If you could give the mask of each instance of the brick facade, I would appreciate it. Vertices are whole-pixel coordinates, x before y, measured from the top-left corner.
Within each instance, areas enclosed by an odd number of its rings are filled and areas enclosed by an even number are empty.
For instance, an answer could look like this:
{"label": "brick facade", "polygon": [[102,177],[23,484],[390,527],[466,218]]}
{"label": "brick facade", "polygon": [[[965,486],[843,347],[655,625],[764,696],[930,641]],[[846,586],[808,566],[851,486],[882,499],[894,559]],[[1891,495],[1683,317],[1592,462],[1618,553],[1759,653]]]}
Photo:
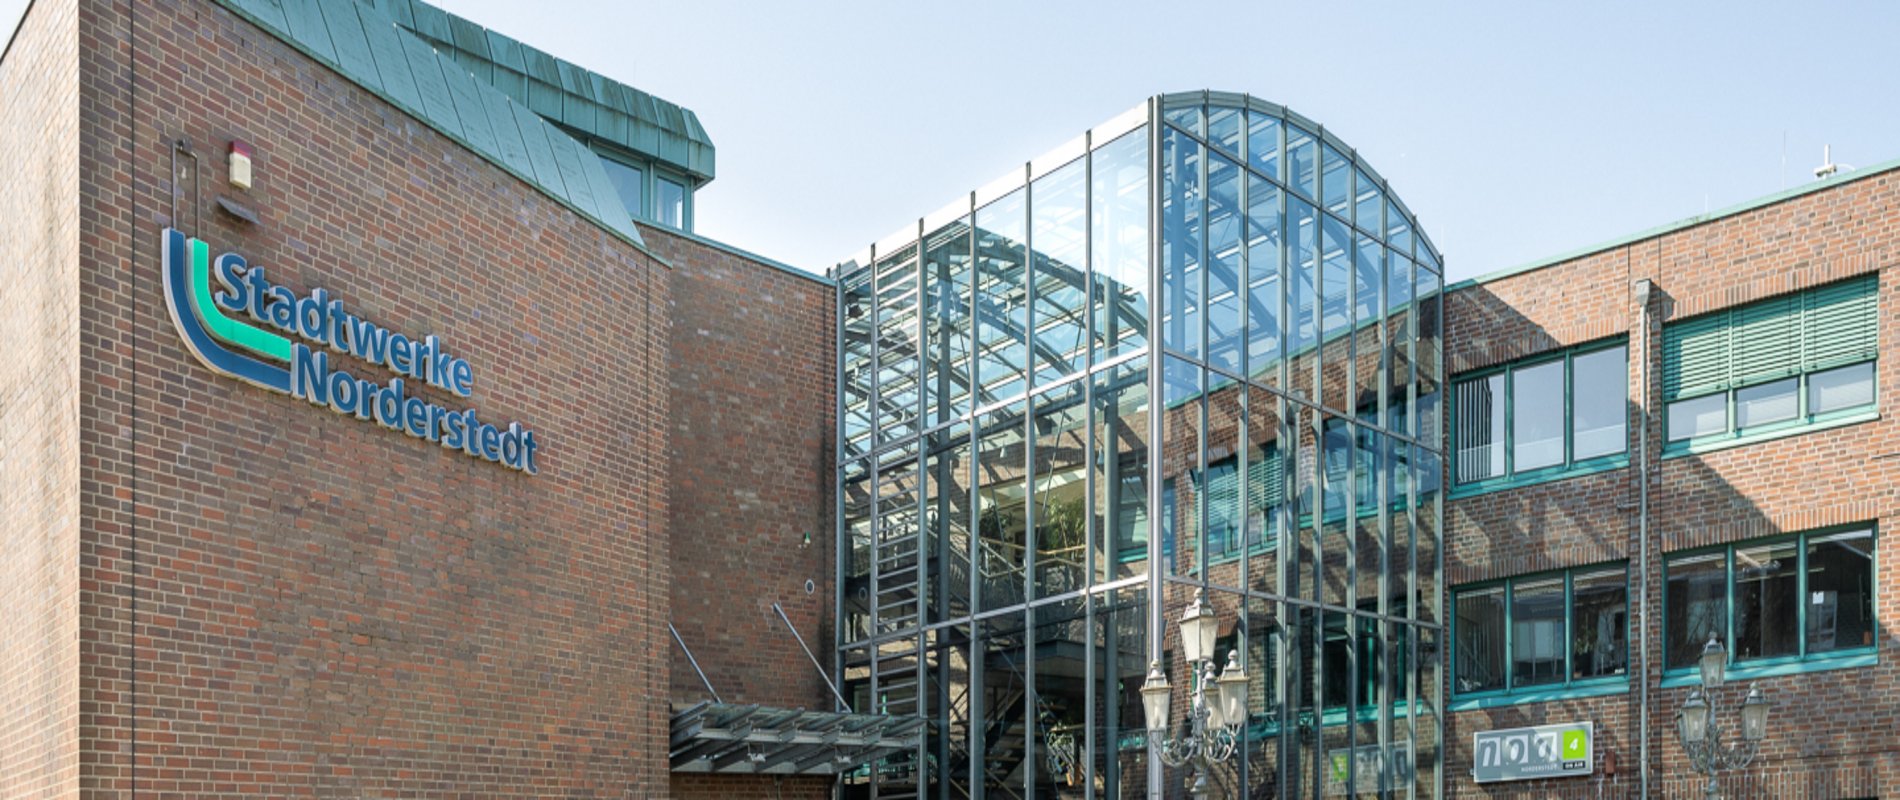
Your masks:
{"label": "brick facade", "polygon": [[[19,173],[0,190],[0,213],[26,224],[6,236],[5,329],[16,356],[0,369],[0,499],[5,499],[0,588],[8,629],[0,639],[0,794],[8,797],[507,796],[817,796],[824,779],[672,781],[667,762],[670,703],[701,696],[666,627],[675,618],[729,700],[828,708],[822,682],[770,607],[774,600],[821,650],[830,640],[830,287],[694,240],[648,231],[654,252],[630,244],[240,17],[206,0],[38,0],[0,69],[0,153],[42,170]],[[172,225],[248,260],[297,292],[323,287],[364,318],[408,336],[435,335],[475,370],[471,399],[421,386],[424,398],[535,429],[541,473],[530,477],[212,373],[185,350],[162,301],[159,231]],[[224,184],[226,141],[254,145],[256,185],[246,192]],[[184,139],[196,156],[196,181],[173,181],[173,143]],[[364,378],[388,378],[377,367],[342,356],[338,366]],[[217,209],[221,195],[256,213],[255,225]]]}
{"label": "brick facade", "polygon": [[13,167],[0,185],[0,219],[6,222],[0,239],[0,339],[8,343],[8,356],[0,365],[0,676],[0,797],[72,797],[78,790],[80,473],[79,384],[79,247],[78,154],[71,147],[79,132],[77,14],[73,3],[44,0],[27,16],[0,63],[0,158]]}
{"label": "brick facade", "polygon": [[[1629,693],[1450,713],[1446,769],[1449,797],[1635,797],[1640,766],[1638,677],[1649,682],[1651,783],[1662,797],[1700,796],[1674,731],[1673,715],[1689,688],[1661,688],[1662,563],[1666,554],[1694,547],[1845,523],[1874,522],[1884,540],[1900,519],[1892,488],[1900,478],[1894,386],[1900,385],[1900,326],[1892,323],[1900,260],[1900,172],[1888,171],[1804,193],[1525,272],[1455,288],[1446,296],[1447,357],[1454,374],[1605,337],[1627,336],[1630,347],[1631,467],[1451,500],[1446,513],[1446,581],[1448,586],[1627,558],[1631,566],[1630,614],[1637,618],[1637,587],[1649,594],[1652,670],[1643,676],[1632,629]],[[1689,456],[1662,459],[1661,335],[1664,322],[1870,272],[1880,272],[1881,359],[1878,364],[1880,420]],[[1774,703],[1769,738],[1754,765],[1723,780],[1729,797],[1869,798],[1900,788],[1900,751],[1890,734],[1900,727],[1900,713],[1889,699],[1900,687],[1900,641],[1890,630],[1900,610],[1900,568],[1885,554],[1875,558],[1875,614],[1886,622],[1877,639],[1878,665],[1757,680]],[[1596,774],[1589,778],[1475,786],[1469,776],[1473,731],[1593,719],[1599,736]],[[1639,575],[1638,421],[1649,424],[1651,542],[1649,572]],[[1635,285],[1647,278],[1654,284],[1647,353]],[[1720,702],[1740,702],[1732,688]]]}

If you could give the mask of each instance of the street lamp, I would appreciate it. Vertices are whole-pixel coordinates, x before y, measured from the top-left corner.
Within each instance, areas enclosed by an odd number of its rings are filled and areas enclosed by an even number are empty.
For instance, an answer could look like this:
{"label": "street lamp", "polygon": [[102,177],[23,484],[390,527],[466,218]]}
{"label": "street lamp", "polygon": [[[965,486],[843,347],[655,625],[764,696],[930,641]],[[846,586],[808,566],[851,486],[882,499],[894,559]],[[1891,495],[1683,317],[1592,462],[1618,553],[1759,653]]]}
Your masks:
{"label": "street lamp", "polygon": [[1198,800],[1207,796],[1208,784],[1206,775],[1208,768],[1231,757],[1237,747],[1239,728],[1247,721],[1246,695],[1249,681],[1236,652],[1230,652],[1226,666],[1216,675],[1214,650],[1219,626],[1218,617],[1206,602],[1203,590],[1199,590],[1180,623],[1183,653],[1192,672],[1196,675],[1188,718],[1189,728],[1183,735],[1169,737],[1171,688],[1158,660],[1153,661],[1141,692],[1150,741],[1156,743],[1161,760],[1169,766],[1179,767],[1192,763],[1196,771],[1189,793]]}
{"label": "street lamp", "polygon": [[1713,691],[1723,685],[1727,652],[1713,633],[1699,660],[1701,686],[1693,691],[1677,713],[1678,736],[1694,770],[1709,777],[1704,794],[1709,798],[1720,797],[1717,779],[1718,771],[1744,768],[1751,762],[1766,734],[1768,704],[1760,688],[1751,685],[1741,706],[1740,741],[1726,745],[1722,743],[1723,728],[1716,718]]}

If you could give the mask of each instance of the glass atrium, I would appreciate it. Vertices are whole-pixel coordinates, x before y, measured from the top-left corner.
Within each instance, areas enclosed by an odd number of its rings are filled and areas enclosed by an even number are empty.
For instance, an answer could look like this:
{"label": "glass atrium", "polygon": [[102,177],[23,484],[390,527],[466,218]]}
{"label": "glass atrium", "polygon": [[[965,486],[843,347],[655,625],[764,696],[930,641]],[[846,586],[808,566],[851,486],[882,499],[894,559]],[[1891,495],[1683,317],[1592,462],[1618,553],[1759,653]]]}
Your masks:
{"label": "glass atrium", "polygon": [[1213,797],[1440,796],[1442,723],[1441,260],[1406,208],[1358,154],[1313,121],[1246,95],[1197,92],[1156,97],[877,244],[834,270],[839,283],[838,668],[854,711],[928,718],[923,746],[845,775],[843,797],[1129,798],[1186,796],[1191,767],[1165,767],[1150,742],[1140,691],[1152,660],[1159,660],[1174,692],[1168,736],[1183,736],[1194,674],[1183,658],[1178,620],[1200,590],[1219,616],[1218,661],[1235,654],[1248,676],[1246,717],[1232,728],[1238,748],[1208,772]]}

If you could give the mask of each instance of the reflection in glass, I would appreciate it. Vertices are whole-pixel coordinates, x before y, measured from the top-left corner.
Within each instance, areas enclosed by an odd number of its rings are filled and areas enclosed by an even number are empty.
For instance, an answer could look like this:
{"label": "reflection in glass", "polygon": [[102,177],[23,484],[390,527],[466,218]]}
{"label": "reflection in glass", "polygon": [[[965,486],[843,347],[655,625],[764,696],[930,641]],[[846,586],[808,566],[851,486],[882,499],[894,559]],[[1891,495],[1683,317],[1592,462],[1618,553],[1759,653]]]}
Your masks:
{"label": "reflection in glass", "polygon": [[1626,567],[1620,566],[1612,569],[1576,574],[1572,579],[1572,604],[1571,667],[1573,680],[1626,674],[1627,666],[1629,622]]}
{"label": "reflection in glass", "polygon": [[1733,657],[1736,661],[1798,654],[1800,637],[1798,619],[1801,600],[1799,593],[1799,545],[1793,539],[1734,550],[1733,568],[1735,613]]}
{"label": "reflection in glass", "polygon": [[1084,369],[1087,356],[1085,294],[1087,267],[1087,174],[1085,161],[1080,159],[1036,180],[1031,187],[1031,241],[1033,245],[1033,324],[1032,349],[1036,366],[1035,382],[1040,385]]}
{"label": "reflection in glass", "polygon": [[1673,441],[1724,432],[1727,428],[1728,398],[1726,394],[1718,393],[1670,403],[1667,407],[1667,439]]}
{"label": "reflection in glass", "polygon": [[1091,221],[1092,258],[1095,292],[1092,302],[1095,317],[1094,330],[1097,363],[1136,351],[1146,345],[1149,247],[1148,224],[1149,175],[1147,128],[1140,128],[1097,150],[1092,156]]}
{"label": "reflection in glass", "polygon": [[1511,389],[1514,393],[1511,404],[1513,471],[1518,474],[1564,462],[1564,361],[1558,360],[1512,370]]}
{"label": "reflection in glass", "polygon": [[1201,314],[1204,276],[1200,270],[1204,242],[1201,146],[1170,128],[1163,135],[1163,227],[1162,324],[1164,345],[1195,358],[1200,358],[1203,340]]}
{"label": "reflection in glass", "polygon": [[640,169],[603,156],[599,160],[625,211],[633,218],[644,218],[643,192],[644,182],[644,172]]}
{"label": "reflection in glass", "polygon": [[1572,359],[1572,459],[1577,460],[1624,452],[1627,440],[1627,347],[1620,346],[1578,355]]}
{"label": "reflection in glass", "polygon": [[1736,428],[1740,429],[1793,419],[1798,414],[1798,377],[1739,389],[1735,393]]}
{"label": "reflection in glass", "polygon": [[1816,415],[1872,404],[1875,398],[1874,362],[1868,362],[1811,374],[1807,378],[1809,389],[1807,414]]}
{"label": "reflection in glass", "polygon": [[973,410],[970,383],[973,324],[970,312],[971,269],[970,228],[966,217],[926,236],[922,271],[923,281],[925,324],[923,328],[923,366],[926,425],[933,426],[958,419],[966,419]]}
{"label": "reflection in glass", "polygon": [[1519,687],[1563,681],[1566,654],[1564,608],[1564,578],[1560,576],[1543,580],[1518,582],[1511,588],[1511,616],[1512,686]]}
{"label": "reflection in glass", "polygon": [[1093,393],[1094,403],[1095,493],[1095,529],[1100,540],[1095,557],[1099,560],[1102,579],[1109,580],[1145,573],[1148,554],[1148,423],[1147,360],[1137,359],[1097,377]]}
{"label": "reflection in glass", "polygon": [[1665,668],[1694,667],[1711,635],[1725,638],[1728,615],[1726,553],[1717,552],[1671,558],[1666,561],[1665,606],[1667,639],[1665,657]]}
{"label": "reflection in glass", "polygon": [[1028,309],[1025,280],[1025,204],[1023,190],[1018,190],[976,212],[976,262],[973,312],[976,318],[977,377],[976,407],[980,407],[1022,394],[1026,387]]}
{"label": "reflection in glass", "polygon": [[1024,574],[1027,557],[1025,541],[1026,454],[1022,403],[984,415],[979,421],[976,478],[977,511],[975,549],[970,556],[975,563],[979,610],[1021,604],[1026,590]]}
{"label": "reflection in glass", "polygon": [[1283,338],[1284,301],[1282,297],[1283,278],[1282,271],[1285,220],[1281,190],[1262,178],[1252,175],[1249,179],[1246,244],[1248,249],[1246,283],[1248,296],[1247,317],[1249,363],[1246,372],[1264,385],[1275,388],[1282,386],[1279,365],[1284,357]]}
{"label": "reflection in glass", "polygon": [[686,192],[683,186],[671,180],[661,178],[656,181],[657,188],[656,207],[658,220],[661,224],[678,228],[685,226],[685,204]]}
{"label": "reflection in glass", "polygon": [[1146,774],[1145,719],[1139,692],[1148,667],[1148,606],[1145,586],[1110,591],[1095,596],[1091,647],[1096,660],[1095,679],[1099,684],[1090,694],[1095,705],[1093,738],[1095,779],[1102,790],[1095,796],[1111,800],[1138,800],[1147,797]]}
{"label": "reflection in glass", "polygon": [[1087,714],[1090,694],[1086,678],[1089,628],[1082,597],[1032,609],[1031,647],[1033,694],[1032,723],[1025,747],[1024,769],[1035,777],[1030,781],[1037,798],[1087,798],[1086,773]]}
{"label": "reflection in glass", "polygon": [[1083,384],[1077,381],[1053,393],[1036,396],[1033,486],[1035,597],[1043,597],[1081,590],[1086,586],[1086,539],[1087,509],[1085,448],[1087,435],[1086,408],[1083,402]]}
{"label": "reflection in glass", "polygon": [[1456,597],[1455,689],[1459,694],[1505,688],[1505,621],[1504,588],[1500,586],[1484,589],[1458,591]]}
{"label": "reflection in glass", "polygon": [[1810,655],[1832,651],[1869,647],[1874,644],[1875,629],[1873,575],[1875,540],[1871,530],[1857,530],[1809,537],[1807,562],[1806,652]]}
{"label": "reflection in glass", "polygon": [[1209,159],[1207,226],[1208,253],[1207,298],[1207,359],[1210,366],[1235,375],[1244,373],[1242,347],[1243,335],[1241,313],[1242,224],[1245,214],[1241,201],[1242,176],[1240,167],[1227,159],[1216,156]]}

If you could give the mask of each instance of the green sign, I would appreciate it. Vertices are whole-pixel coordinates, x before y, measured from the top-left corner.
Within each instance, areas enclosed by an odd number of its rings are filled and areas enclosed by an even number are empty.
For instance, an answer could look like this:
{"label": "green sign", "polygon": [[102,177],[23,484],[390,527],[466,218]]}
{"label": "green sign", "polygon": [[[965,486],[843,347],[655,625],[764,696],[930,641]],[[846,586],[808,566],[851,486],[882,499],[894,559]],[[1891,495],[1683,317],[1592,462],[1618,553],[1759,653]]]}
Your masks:
{"label": "green sign", "polygon": [[1474,756],[1473,775],[1475,782],[1481,783],[1588,775],[1593,771],[1593,722],[1582,722],[1479,732],[1474,733]]}

